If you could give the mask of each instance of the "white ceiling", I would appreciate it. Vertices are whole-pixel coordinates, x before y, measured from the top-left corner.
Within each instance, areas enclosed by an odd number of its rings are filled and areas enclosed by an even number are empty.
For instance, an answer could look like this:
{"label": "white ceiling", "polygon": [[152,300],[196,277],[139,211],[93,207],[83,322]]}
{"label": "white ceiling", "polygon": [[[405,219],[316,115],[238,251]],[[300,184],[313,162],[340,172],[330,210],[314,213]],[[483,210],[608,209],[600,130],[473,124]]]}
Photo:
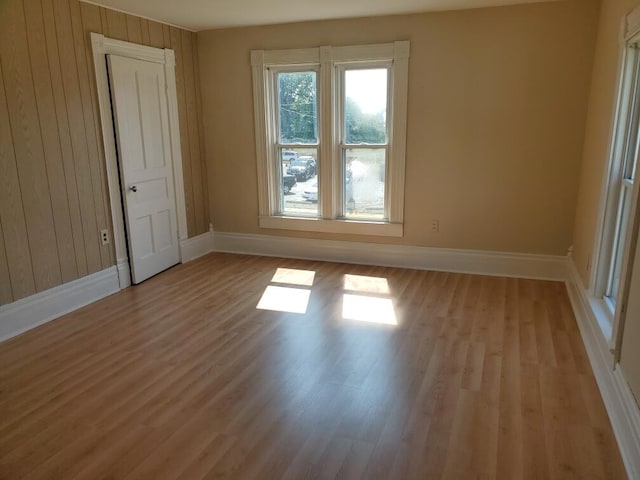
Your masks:
{"label": "white ceiling", "polygon": [[128,0],[88,0],[89,2],[197,31],[216,28],[283,23],[314,20],[413,13],[431,11],[453,10],[530,3],[553,0]]}

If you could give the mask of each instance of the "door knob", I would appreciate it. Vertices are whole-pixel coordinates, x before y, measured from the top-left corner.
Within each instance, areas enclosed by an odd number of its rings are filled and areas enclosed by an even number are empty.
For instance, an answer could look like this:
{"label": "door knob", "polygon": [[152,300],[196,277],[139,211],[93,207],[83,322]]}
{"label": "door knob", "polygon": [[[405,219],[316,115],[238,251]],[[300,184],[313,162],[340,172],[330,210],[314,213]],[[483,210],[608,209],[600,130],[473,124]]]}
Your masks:
{"label": "door knob", "polygon": [[128,188],[133,192],[137,192],[137,186],[133,185]]}

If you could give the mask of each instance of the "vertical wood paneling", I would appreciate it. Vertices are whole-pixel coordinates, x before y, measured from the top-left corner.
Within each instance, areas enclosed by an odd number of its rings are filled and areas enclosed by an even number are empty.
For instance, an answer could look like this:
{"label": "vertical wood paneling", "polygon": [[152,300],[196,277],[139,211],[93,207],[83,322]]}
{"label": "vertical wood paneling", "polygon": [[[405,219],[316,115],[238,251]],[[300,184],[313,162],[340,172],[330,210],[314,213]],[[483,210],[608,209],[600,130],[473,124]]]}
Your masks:
{"label": "vertical wood paneling", "polygon": [[7,95],[7,103],[16,158],[24,211],[31,253],[34,278],[37,291],[41,291],[61,283],[61,277],[54,223],[39,122],[28,49],[23,3],[14,1],[4,7],[3,15],[10,27],[3,30],[0,42],[5,89],[11,93]]}
{"label": "vertical wood paneling", "polygon": [[64,88],[74,161],[85,243],[88,273],[92,273],[100,270],[102,265],[95,201],[91,176],[88,139],[86,129],[81,91],[79,81],[71,15],[68,0],[54,0],[54,12],[63,84]]}
{"label": "vertical wood paneling", "polygon": [[197,37],[198,36],[192,33],[193,45],[192,51],[195,91],[196,98],[197,118],[198,133],[200,144],[201,181],[204,203],[204,230],[208,230],[208,222],[210,221],[209,208],[208,177],[206,164],[204,134],[204,128],[202,112],[202,104],[200,86],[199,59]]}
{"label": "vertical wood paneling", "polygon": [[7,260],[4,242],[4,238],[1,219],[0,216],[0,305],[2,304],[9,303],[13,297],[11,289],[11,279],[9,273]]}
{"label": "vertical wood paneling", "polygon": [[165,43],[163,31],[163,25],[157,22],[152,21],[148,21],[149,40],[149,44],[154,47],[161,48],[170,46],[170,38],[169,41]]}
{"label": "vertical wood paneling", "polygon": [[63,161],[63,166],[74,246],[74,252],[78,276],[83,276],[87,274],[87,261],[82,219],[76,177],[73,150],[62,78],[61,65],[57,42],[56,27],[52,0],[43,0],[42,3],[44,24],[51,79],[51,84],[54,100],[56,116],[56,120]]}
{"label": "vertical wood paneling", "polygon": [[[90,32],[102,33],[102,30],[99,7],[85,3],[71,2],[75,36],[78,45],[85,45],[78,62],[79,74],[81,78],[86,77],[88,86],[84,94],[87,104],[85,104],[85,118],[92,116],[92,128],[88,128],[94,147],[92,154],[92,179],[96,201],[98,228],[111,230],[111,217],[109,208],[108,187],[106,175],[106,165],[101,130],[96,82],[93,70],[93,57],[90,39]],[[112,265],[115,259],[114,249],[109,245],[100,245],[103,268]]]}
{"label": "vertical wood paneling", "polygon": [[40,0],[25,0],[25,15],[29,49],[40,128],[44,149],[46,172],[49,182],[52,210],[62,278],[62,282],[67,282],[78,278],[78,273],[75,256],[75,252],[63,165],[59,134],[56,122],[56,115],[48,61],[44,28],[42,5]]}
{"label": "vertical wood paneling", "polygon": [[181,30],[174,27],[170,27],[171,47],[176,52],[176,84],[179,118],[181,150],[184,176],[185,203],[188,228],[188,235],[191,236],[195,234],[196,228],[192,182],[191,173],[191,165],[187,110],[186,105],[186,99],[184,75],[183,70],[182,39]]}
{"label": "vertical wood paneling", "polygon": [[[120,12],[118,12],[111,10],[107,9],[105,10],[108,28],[108,32],[104,33],[111,38],[127,41],[128,37],[126,15]],[[73,1],[75,0],[68,0]]]}
{"label": "vertical wood paneling", "polygon": [[[103,156],[103,149],[102,144],[98,142],[98,129],[97,119],[94,114],[98,108],[96,96],[95,103],[92,92],[96,90],[93,72],[90,73],[87,63],[86,52],[88,37],[85,41],[82,23],[79,1],[69,1],[72,25],[72,31],[75,45],[76,65],[79,81],[83,116],[87,141],[92,189],[97,227],[96,233],[110,225],[107,219],[107,207],[104,194],[106,173],[102,173],[106,168]],[[101,265],[98,270],[111,266],[110,248],[99,241],[98,246],[101,259]]]}
{"label": "vertical wood paneling", "polygon": [[146,45],[150,45],[149,32],[149,20],[145,19],[140,19],[141,33],[141,40],[142,44]]}
{"label": "vertical wood paneling", "polygon": [[204,201],[202,183],[202,174],[199,131],[196,98],[196,88],[194,76],[193,49],[192,33],[187,31],[182,31],[182,61],[187,117],[186,127],[188,130],[188,136],[190,156],[190,164],[191,168],[190,175],[192,180],[193,198],[193,207],[195,219],[195,233],[201,233],[206,230],[203,222],[205,217],[204,210]]}
{"label": "vertical wood paneling", "polygon": [[163,24],[162,27],[164,43],[163,44],[164,48],[171,48],[171,38],[170,27],[167,25]]}
{"label": "vertical wood paneling", "polygon": [[3,234],[8,267],[11,283],[13,299],[17,299],[35,293],[35,284],[33,276],[31,257],[23,208],[10,122],[6,100],[3,76],[4,65],[0,56],[0,216],[3,226]]}
{"label": "vertical wood paneling", "polygon": [[109,37],[162,48],[172,48],[176,54],[176,70],[188,230],[190,236],[205,232],[209,221],[206,166],[204,156],[196,35],[180,29],[73,0],[0,0],[0,283],[0,304],[10,302],[113,265],[115,258],[112,246],[101,246],[99,230],[107,228],[111,231],[111,215],[92,53],[89,32],[99,32]]}
{"label": "vertical wood paneling", "polygon": [[140,18],[130,15],[126,15],[127,35],[129,41],[138,44],[142,44],[142,34]]}

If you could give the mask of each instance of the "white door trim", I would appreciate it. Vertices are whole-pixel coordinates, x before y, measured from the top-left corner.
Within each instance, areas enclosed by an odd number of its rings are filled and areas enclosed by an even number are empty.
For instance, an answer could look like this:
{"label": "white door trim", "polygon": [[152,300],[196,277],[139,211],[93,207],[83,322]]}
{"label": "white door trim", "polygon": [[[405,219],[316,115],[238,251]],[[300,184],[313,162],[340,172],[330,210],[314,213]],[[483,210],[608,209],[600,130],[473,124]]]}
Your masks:
{"label": "white door trim", "polygon": [[[105,55],[109,54],[121,56],[157,63],[164,65],[167,89],[169,125],[178,229],[179,246],[188,238],[180,140],[175,72],[175,55],[173,50],[155,48],[109,38],[97,33],[91,33],[91,40],[101,121],[113,230],[113,240],[115,248],[120,288],[125,288],[131,284],[129,263],[125,232],[117,159],[115,134],[113,126],[109,88]],[[180,247],[180,259],[183,260],[182,247]]]}

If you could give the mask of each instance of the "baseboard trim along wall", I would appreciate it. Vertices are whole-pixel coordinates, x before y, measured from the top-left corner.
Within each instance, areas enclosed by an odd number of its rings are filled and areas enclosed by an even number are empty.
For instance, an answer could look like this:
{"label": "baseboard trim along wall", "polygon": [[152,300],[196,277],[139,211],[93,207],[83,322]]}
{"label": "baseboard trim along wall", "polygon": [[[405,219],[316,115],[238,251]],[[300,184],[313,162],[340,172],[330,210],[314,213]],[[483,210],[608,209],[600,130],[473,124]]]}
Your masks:
{"label": "baseboard trim along wall", "polygon": [[109,268],[30,296],[9,304],[0,306],[0,341],[6,340],[72,311],[112,294],[120,290],[117,267],[113,266]]}
{"label": "baseboard trim along wall", "polygon": [[567,290],[586,350],[607,411],[610,419],[628,476],[633,479],[640,478],[640,412],[633,395],[619,367],[613,368],[613,357],[610,351],[608,342],[603,334],[590,301],[589,295],[582,283],[573,260],[569,257],[568,268]]}
{"label": "baseboard trim along wall", "polygon": [[477,274],[487,275],[564,281],[567,277],[566,256],[524,254],[397,245],[296,238],[292,237],[251,234],[221,233],[215,232],[213,236],[213,251],[235,253],[360,264]]}
{"label": "baseboard trim along wall", "polygon": [[181,240],[180,244],[182,264],[196,259],[204,255],[213,251],[213,231],[211,226],[210,230],[202,234],[186,239]]}

